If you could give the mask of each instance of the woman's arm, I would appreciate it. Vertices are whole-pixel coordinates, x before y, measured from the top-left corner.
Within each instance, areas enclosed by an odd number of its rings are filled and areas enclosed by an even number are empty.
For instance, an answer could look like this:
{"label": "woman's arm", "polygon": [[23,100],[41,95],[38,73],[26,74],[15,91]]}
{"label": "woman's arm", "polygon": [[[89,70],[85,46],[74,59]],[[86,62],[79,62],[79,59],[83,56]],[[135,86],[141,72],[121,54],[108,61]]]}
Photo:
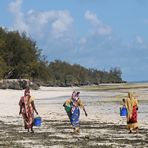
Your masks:
{"label": "woman's arm", "polygon": [[22,100],[20,98],[19,104],[20,108],[19,115],[22,114]]}
{"label": "woman's arm", "polygon": [[22,105],[20,105],[20,108],[19,115],[22,114]]}
{"label": "woman's arm", "polygon": [[38,113],[35,106],[34,101],[31,102],[33,108],[36,113],[37,115]]}
{"label": "woman's arm", "polygon": [[82,102],[80,98],[78,100],[79,107],[80,105],[81,109],[82,107],[85,114],[86,117],[88,115],[85,108],[83,103]]}
{"label": "woman's arm", "polygon": [[86,117],[88,115],[85,109],[85,107],[83,107],[83,111],[84,111]]}

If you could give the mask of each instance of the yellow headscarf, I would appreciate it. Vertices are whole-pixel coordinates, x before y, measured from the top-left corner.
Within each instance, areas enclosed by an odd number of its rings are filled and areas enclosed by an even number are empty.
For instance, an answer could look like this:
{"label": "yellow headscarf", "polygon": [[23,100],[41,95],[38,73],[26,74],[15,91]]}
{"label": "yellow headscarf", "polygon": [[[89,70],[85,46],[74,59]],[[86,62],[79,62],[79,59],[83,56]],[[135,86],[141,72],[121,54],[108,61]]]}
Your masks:
{"label": "yellow headscarf", "polygon": [[133,106],[137,105],[137,99],[134,98],[133,93],[129,92],[128,91],[128,96],[126,102],[127,109],[128,111],[128,119],[130,119],[132,115],[133,107]]}

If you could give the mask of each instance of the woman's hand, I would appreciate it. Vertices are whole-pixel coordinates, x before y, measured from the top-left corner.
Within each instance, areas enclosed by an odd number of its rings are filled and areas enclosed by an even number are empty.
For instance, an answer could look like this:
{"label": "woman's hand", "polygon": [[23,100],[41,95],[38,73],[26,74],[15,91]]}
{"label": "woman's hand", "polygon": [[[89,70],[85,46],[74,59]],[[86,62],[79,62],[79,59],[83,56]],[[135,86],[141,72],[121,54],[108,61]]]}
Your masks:
{"label": "woman's hand", "polygon": [[34,101],[31,102],[33,108],[37,115],[38,115],[38,113],[35,106]]}
{"label": "woman's hand", "polygon": [[85,111],[85,116],[89,116],[88,115]]}
{"label": "woman's hand", "polygon": [[20,115],[23,113],[20,111],[19,114]]}
{"label": "woman's hand", "polygon": [[39,112],[35,111],[37,115],[39,114],[37,113]]}
{"label": "woman's hand", "polygon": [[83,108],[84,113],[85,111],[85,116],[89,116],[88,115],[86,111],[84,106]]}

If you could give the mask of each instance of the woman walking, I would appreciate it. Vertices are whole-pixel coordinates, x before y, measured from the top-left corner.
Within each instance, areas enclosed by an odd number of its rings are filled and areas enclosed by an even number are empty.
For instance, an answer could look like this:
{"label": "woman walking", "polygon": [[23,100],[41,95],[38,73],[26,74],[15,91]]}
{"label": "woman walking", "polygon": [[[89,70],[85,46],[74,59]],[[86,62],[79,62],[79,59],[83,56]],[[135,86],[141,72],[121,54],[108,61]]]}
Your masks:
{"label": "woman walking", "polygon": [[74,129],[74,133],[78,133],[80,132],[79,125],[80,109],[78,108],[82,108],[85,114],[86,117],[87,115],[87,113],[83,104],[80,98],[79,97],[80,92],[73,91],[75,92],[72,93],[72,97],[65,102],[64,104],[65,108],[66,106],[70,106],[71,108],[69,112],[67,113],[71,123]]}
{"label": "woman walking", "polygon": [[126,101],[126,105],[128,113],[127,116],[127,128],[129,129],[129,133],[132,133],[134,130],[137,134],[138,130],[138,126],[137,117],[138,103],[137,98],[134,97],[132,93],[128,92],[128,97]]}
{"label": "woman walking", "polygon": [[28,133],[30,128],[31,130],[31,132],[34,133],[33,127],[34,117],[34,112],[35,110],[36,114],[38,114],[37,110],[36,110],[33,97],[30,96],[30,92],[29,87],[27,87],[24,92],[24,96],[21,97],[19,103],[20,109],[19,116],[21,113],[24,120],[24,128],[29,130],[28,131]]}

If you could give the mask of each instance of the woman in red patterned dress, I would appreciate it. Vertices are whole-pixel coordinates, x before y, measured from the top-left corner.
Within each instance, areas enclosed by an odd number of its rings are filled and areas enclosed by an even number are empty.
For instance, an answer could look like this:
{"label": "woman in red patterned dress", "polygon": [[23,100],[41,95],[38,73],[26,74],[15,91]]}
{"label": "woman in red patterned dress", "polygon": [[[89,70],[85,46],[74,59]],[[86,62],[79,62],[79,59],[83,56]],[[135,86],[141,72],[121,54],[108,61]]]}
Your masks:
{"label": "woman in red patterned dress", "polygon": [[24,125],[25,129],[28,129],[28,133],[30,128],[32,133],[33,132],[34,132],[33,128],[34,116],[34,112],[35,110],[36,114],[38,114],[37,110],[36,110],[33,97],[30,96],[30,91],[28,86],[25,90],[24,94],[25,95],[21,97],[19,103],[20,109],[19,116],[21,113],[24,120]]}

